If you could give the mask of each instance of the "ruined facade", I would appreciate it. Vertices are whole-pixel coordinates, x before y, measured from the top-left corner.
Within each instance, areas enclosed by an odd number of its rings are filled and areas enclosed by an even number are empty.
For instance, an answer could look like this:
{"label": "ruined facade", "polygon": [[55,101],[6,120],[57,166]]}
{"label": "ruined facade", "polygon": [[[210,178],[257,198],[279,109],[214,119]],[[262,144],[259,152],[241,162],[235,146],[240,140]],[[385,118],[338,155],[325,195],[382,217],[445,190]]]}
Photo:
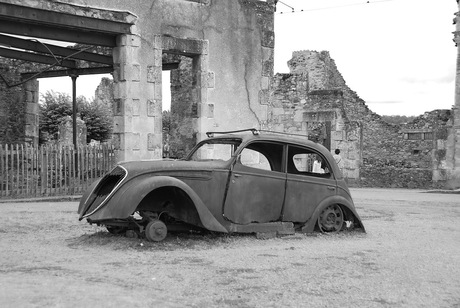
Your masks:
{"label": "ruined facade", "polygon": [[[158,159],[162,157],[162,86],[161,73],[164,68],[162,61],[163,54],[173,54],[188,57],[192,62],[192,82],[187,96],[192,110],[190,120],[196,140],[204,138],[206,130],[228,130],[237,127],[255,127],[267,122],[268,109],[267,100],[270,79],[273,74],[274,42],[274,19],[275,1],[241,0],[218,1],[202,0],[142,0],[138,1],[106,0],[72,0],[48,1],[30,0],[26,2],[15,0],[1,0],[0,2],[39,11],[56,13],[60,17],[64,14],[97,24],[98,20],[130,25],[128,34],[120,32],[112,49],[113,64],[114,134],[112,141],[117,150],[117,160]],[[108,46],[111,38],[107,37]],[[37,84],[33,90],[38,90]]]}
{"label": "ruined facade", "polygon": [[[119,150],[119,160],[157,159],[162,157],[162,83],[161,76],[163,54],[174,54],[188,57],[192,63],[192,78],[187,94],[187,103],[190,104],[189,121],[192,127],[191,132],[199,140],[203,138],[206,131],[218,129],[223,130],[235,127],[252,127],[267,120],[267,107],[264,101],[259,99],[268,88],[268,82],[273,73],[273,54],[274,42],[273,23],[274,3],[253,0],[207,1],[170,0],[164,1],[120,1],[106,0],[90,1],[68,0],[72,4],[100,7],[110,10],[122,10],[131,12],[137,19],[130,35],[120,37],[120,45],[112,50],[116,69],[114,76],[115,121],[113,142]],[[229,120],[239,118],[238,123],[233,123]]]}
{"label": "ruined facade", "polygon": [[15,143],[27,143],[33,145],[38,145],[38,140],[39,108],[38,104],[39,96],[37,80],[32,80],[18,87],[8,87],[8,84],[16,84],[20,82],[20,69],[31,69],[31,65],[24,65],[22,61],[0,58],[0,73],[5,80],[0,81],[0,144]]}
{"label": "ruined facade", "polygon": [[273,79],[272,95],[270,101],[273,107],[270,118],[270,127],[275,130],[307,135],[310,139],[321,143],[331,150],[340,149],[344,161],[343,174],[350,184],[374,187],[393,187],[416,188],[442,187],[450,185],[452,169],[450,165],[454,156],[449,152],[453,145],[449,138],[452,133],[453,111],[447,110],[437,110],[427,113],[404,125],[395,125],[387,123],[377,114],[371,111],[357,94],[348,87],[328,52],[304,51],[296,51],[288,63],[290,74],[276,74]]}

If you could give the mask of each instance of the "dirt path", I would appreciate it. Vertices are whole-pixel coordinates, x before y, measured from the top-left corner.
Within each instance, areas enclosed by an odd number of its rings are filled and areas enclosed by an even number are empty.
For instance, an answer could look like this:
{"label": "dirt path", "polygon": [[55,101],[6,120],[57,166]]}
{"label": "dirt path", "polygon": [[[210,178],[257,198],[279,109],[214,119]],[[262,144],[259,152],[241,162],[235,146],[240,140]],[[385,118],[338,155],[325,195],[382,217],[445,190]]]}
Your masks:
{"label": "dirt path", "polygon": [[367,229],[367,234],[355,233],[307,236],[302,234],[259,241],[252,236],[189,235],[169,235],[165,242],[155,243],[111,235],[104,230],[77,220],[77,202],[0,204],[0,302],[2,307],[122,307],[332,307],[460,307],[460,195],[430,194],[404,190],[387,190],[353,189],[352,193],[359,212]]}

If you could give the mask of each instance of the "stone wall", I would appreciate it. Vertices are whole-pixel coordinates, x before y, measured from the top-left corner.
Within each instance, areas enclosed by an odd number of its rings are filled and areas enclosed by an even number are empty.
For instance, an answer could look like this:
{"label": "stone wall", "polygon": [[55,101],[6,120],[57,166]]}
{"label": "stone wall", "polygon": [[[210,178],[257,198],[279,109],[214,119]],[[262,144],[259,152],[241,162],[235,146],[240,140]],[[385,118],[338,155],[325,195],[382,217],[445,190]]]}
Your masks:
{"label": "stone wall", "polygon": [[34,80],[22,83],[20,73],[25,70],[30,69],[31,65],[24,65],[22,61],[0,58],[0,73],[2,77],[0,81],[0,143],[5,144],[9,144],[13,143],[34,145],[38,145],[38,115],[39,111],[38,104],[39,95],[38,90],[38,81]]}
{"label": "stone wall", "polygon": [[289,63],[290,74],[275,74],[272,83],[273,87],[270,99],[272,110],[270,125],[272,129],[306,135],[310,139],[321,143],[331,150],[340,149],[344,161],[343,174],[350,184],[371,187],[389,187],[422,188],[435,187],[444,185],[446,170],[446,147],[447,131],[451,122],[451,112],[447,110],[437,110],[427,113],[404,125],[395,125],[387,123],[377,114],[371,111],[360,97],[347,86],[328,52],[304,51],[295,51]]}

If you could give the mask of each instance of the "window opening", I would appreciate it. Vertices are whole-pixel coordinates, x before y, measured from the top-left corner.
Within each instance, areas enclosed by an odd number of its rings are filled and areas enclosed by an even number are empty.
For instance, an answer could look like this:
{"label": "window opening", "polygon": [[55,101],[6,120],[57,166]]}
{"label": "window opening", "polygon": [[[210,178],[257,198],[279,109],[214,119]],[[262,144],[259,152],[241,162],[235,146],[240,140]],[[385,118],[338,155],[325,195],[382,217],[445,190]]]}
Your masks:
{"label": "window opening", "polygon": [[291,174],[297,174],[311,176],[330,177],[330,167],[327,160],[321,155],[311,149],[294,146],[289,146],[288,153],[287,171]]}
{"label": "window opening", "polygon": [[273,143],[269,142],[253,142],[243,149],[240,156],[240,163],[245,166],[258,169],[275,171],[279,172],[283,172],[282,164],[283,150],[284,148],[282,144]]}

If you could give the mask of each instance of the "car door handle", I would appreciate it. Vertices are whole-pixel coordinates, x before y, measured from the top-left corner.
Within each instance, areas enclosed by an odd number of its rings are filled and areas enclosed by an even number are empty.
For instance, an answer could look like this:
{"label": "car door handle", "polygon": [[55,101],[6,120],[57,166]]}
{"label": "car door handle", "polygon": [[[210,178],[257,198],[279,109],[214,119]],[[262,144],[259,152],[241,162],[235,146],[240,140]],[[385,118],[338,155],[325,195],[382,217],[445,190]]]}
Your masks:
{"label": "car door handle", "polygon": [[241,177],[243,175],[239,174],[236,174],[235,172],[234,177]]}
{"label": "car door handle", "polygon": [[327,189],[331,190],[335,190],[335,187],[332,186],[328,186]]}

